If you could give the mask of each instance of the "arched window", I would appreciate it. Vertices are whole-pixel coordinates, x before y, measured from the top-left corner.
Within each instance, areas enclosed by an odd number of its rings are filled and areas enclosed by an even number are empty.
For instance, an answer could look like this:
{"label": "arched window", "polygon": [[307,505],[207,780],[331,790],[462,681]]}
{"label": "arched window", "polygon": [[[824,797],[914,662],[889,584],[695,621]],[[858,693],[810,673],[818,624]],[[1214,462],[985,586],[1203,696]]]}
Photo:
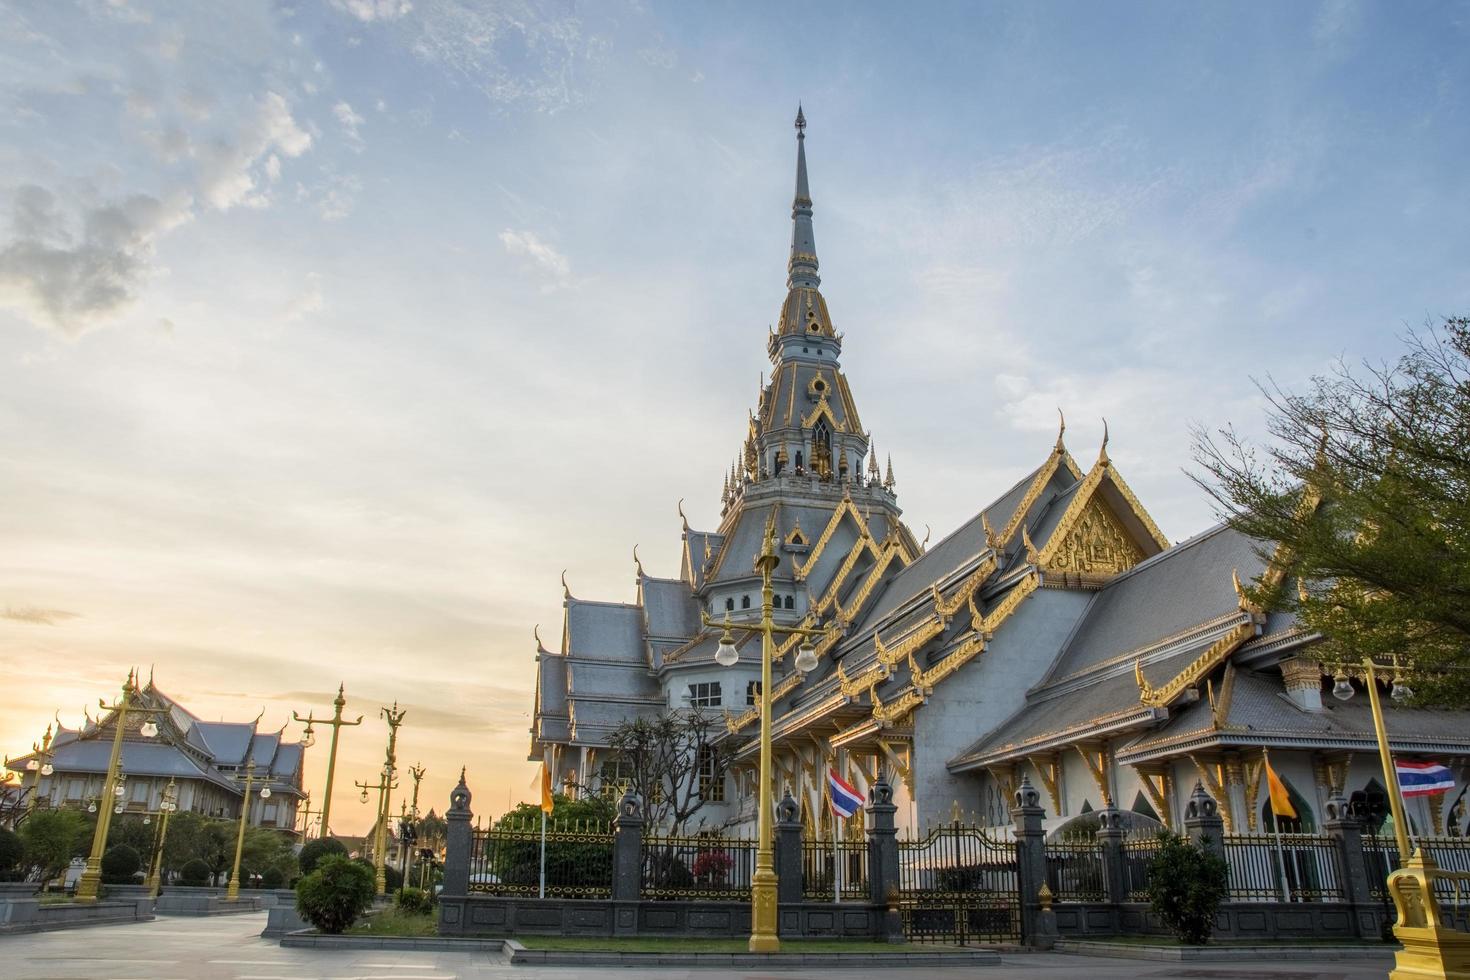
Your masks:
{"label": "arched window", "polygon": [[751,605],[751,600],[749,595],[743,595],[741,601],[741,609],[749,609]]}
{"label": "arched window", "polygon": [[798,450],[795,455],[795,467],[798,474],[802,473],[804,469],[803,455],[802,451]]}
{"label": "arched window", "polygon": [[727,611],[733,611],[735,607],[734,601],[733,597],[725,599],[725,607]]}
{"label": "arched window", "polygon": [[791,595],[786,595],[784,605],[786,610],[794,609],[794,597]]}
{"label": "arched window", "polygon": [[778,449],[773,455],[772,470],[772,477],[780,476],[782,469],[782,458],[781,453]]}

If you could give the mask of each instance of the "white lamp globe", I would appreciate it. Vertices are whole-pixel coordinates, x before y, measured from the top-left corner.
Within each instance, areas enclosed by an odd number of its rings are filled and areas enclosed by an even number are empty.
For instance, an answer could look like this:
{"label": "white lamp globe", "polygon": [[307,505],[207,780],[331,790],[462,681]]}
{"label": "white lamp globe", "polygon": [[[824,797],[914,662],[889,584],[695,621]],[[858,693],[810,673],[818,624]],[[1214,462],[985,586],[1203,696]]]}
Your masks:
{"label": "white lamp globe", "polygon": [[799,647],[795,662],[796,669],[803,674],[809,673],[817,667],[817,658],[814,645],[808,640],[804,640]]}

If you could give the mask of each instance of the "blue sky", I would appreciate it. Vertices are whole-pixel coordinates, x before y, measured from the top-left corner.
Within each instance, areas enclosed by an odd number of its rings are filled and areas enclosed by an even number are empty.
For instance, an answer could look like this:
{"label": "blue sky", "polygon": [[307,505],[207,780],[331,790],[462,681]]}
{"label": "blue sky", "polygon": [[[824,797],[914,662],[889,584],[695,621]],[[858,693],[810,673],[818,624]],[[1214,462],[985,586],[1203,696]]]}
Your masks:
{"label": "blue sky", "polygon": [[[291,709],[325,704],[340,678],[361,701],[406,700],[405,758],[424,757],[436,795],[463,761],[492,800],[525,794],[533,623],[558,634],[562,567],[578,595],[631,601],[633,544],[653,574],[677,573],[678,498],[696,525],[716,523],[720,478],[740,443],[784,287],[797,100],[804,102],[823,289],[845,341],[844,366],[881,455],[892,452],[901,502],[918,536],[948,532],[1045,457],[1062,406],[1074,454],[1090,461],[1108,418],[1111,455],[1168,535],[1181,540],[1211,523],[1210,505],[1186,477],[1191,423],[1261,430],[1257,377],[1296,387],[1337,359],[1392,357],[1405,328],[1470,308],[1469,4],[1453,3],[790,5],[339,0],[318,4],[92,2],[0,3],[0,616],[0,668],[24,681],[0,731],[11,751],[30,742],[58,706],[68,721],[131,663],[157,663],[158,681],[207,713],[283,722]],[[369,774],[382,748],[370,732],[348,741],[346,764]]]}

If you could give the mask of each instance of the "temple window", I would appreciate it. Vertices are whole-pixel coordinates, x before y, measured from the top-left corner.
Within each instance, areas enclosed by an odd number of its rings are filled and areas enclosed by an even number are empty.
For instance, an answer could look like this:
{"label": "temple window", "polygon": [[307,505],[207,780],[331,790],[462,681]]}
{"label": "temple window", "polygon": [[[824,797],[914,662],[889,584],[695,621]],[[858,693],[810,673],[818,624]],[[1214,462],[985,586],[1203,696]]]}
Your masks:
{"label": "temple window", "polygon": [[751,605],[751,600],[749,595],[744,595],[741,599],[741,609],[749,609]]}
{"label": "temple window", "polygon": [[708,745],[701,745],[697,752],[698,793],[705,802],[723,802],[725,798],[724,779],[719,767],[715,748]]}
{"label": "temple window", "polygon": [[784,605],[785,609],[789,610],[794,609],[794,597],[788,594],[785,598]]}
{"label": "temple window", "polygon": [[693,683],[689,685],[689,702],[692,707],[721,707],[722,701],[721,682],[709,682]]}
{"label": "temple window", "polygon": [[752,680],[747,683],[746,698],[746,702],[747,706],[753,706],[757,704],[760,693],[760,682],[756,680]]}
{"label": "temple window", "polygon": [[733,596],[725,599],[725,609],[728,611],[733,611],[735,607]]}

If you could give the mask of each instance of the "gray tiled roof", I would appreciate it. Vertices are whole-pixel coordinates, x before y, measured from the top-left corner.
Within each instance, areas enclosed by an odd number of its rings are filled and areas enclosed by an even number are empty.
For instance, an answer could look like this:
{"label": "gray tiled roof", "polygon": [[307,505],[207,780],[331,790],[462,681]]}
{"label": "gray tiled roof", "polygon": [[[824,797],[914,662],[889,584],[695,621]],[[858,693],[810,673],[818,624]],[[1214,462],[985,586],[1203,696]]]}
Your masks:
{"label": "gray tiled roof", "polygon": [[198,733],[210,755],[220,764],[227,765],[244,764],[246,752],[255,731],[254,723],[200,722],[195,723],[192,731]]}
{"label": "gray tiled roof", "polygon": [[[183,749],[164,743],[135,741],[126,739],[122,742],[121,769],[128,774],[207,780],[239,792],[234,781],[205,766],[198,764]],[[112,746],[110,739],[87,739],[68,743],[55,750],[52,762],[58,772],[107,773]]]}
{"label": "gray tiled roof", "polygon": [[642,580],[642,598],[648,634],[652,636],[690,638],[700,629],[700,607],[687,584],[678,579],[659,579],[645,576]]}
{"label": "gray tiled roof", "polygon": [[645,664],[641,611],[637,606],[586,601],[573,597],[567,599],[567,631],[568,653],[573,658],[583,657],[604,660],[614,660],[641,665]]}
{"label": "gray tiled roof", "polygon": [[1222,525],[1146,560],[1109,583],[1094,598],[1067,643],[1051,677],[1061,679],[1238,609],[1238,598],[1232,583],[1232,570],[1237,569],[1243,582],[1248,582],[1260,573],[1264,564],[1255,552],[1256,541]]}

